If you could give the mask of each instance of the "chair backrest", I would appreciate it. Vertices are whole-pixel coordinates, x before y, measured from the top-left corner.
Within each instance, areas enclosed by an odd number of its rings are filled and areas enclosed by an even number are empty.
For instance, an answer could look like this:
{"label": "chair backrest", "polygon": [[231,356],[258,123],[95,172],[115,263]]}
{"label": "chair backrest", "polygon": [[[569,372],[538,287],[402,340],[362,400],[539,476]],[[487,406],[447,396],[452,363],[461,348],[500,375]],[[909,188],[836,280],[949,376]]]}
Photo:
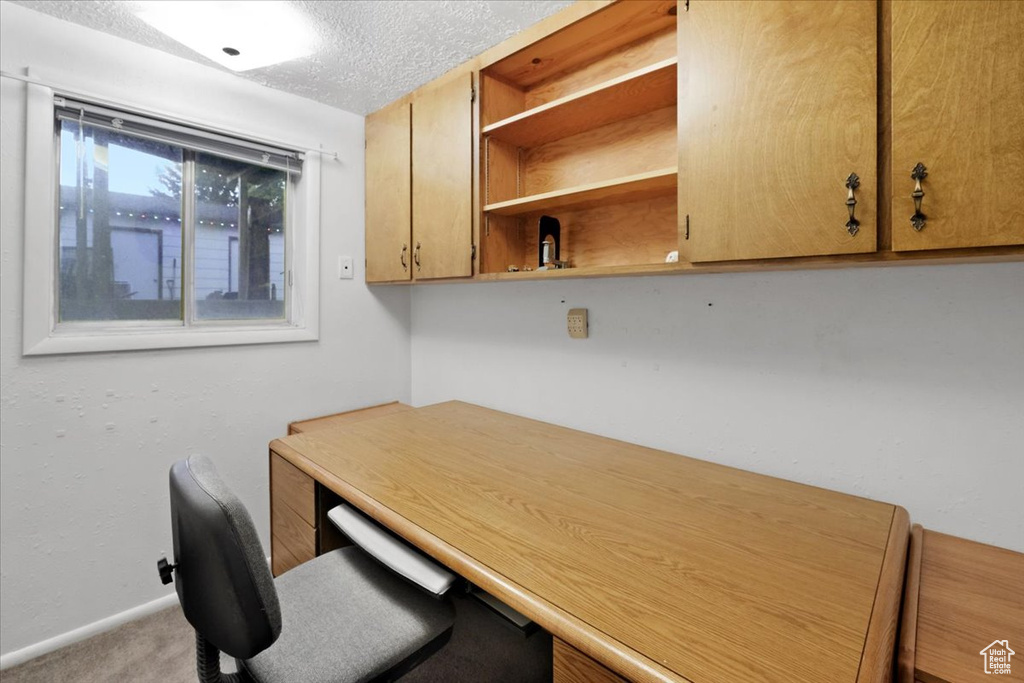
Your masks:
{"label": "chair backrest", "polygon": [[272,645],[280,635],[281,617],[277,595],[262,546],[248,511],[227,487],[208,458],[195,455],[174,464],[170,471],[170,494],[175,570],[175,586],[185,617],[197,632],[218,649],[236,658],[249,659]]}

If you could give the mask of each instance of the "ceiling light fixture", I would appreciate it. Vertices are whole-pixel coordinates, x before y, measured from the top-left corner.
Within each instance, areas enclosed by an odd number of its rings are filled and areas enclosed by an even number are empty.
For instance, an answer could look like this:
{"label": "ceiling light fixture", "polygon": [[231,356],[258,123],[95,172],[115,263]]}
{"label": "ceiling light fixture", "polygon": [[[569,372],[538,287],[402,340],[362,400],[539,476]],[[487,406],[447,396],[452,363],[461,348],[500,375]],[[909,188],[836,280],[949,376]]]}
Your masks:
{"label": "ceiling light fixture", "polygon": [[306,18],[287,2],[271,0],[225,0],[198,2],[190,0],[151,0],[136,3],[139,18],[170,37],[202,55],[234,71],[246,71],[307,56],[316,49],[317,34]]}

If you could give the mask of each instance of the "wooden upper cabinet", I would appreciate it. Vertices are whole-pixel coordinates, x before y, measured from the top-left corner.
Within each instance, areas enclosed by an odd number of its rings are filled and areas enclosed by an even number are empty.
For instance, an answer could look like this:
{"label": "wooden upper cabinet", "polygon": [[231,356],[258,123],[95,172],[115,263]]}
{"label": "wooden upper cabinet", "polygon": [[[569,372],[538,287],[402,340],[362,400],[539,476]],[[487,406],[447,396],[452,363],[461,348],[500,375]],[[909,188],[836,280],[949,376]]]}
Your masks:
{"label": "wooden upper cabinet", "polygon": [[366,117],[365,129],[366,141],[365,164],[366,190],[366,282],[388,282],[409,280],[411,276],[412,256],[411,229],[411,109],[409,103],[403,102],[383,109]]}
{"label": "wooden upper cabinet", "polygon": [[[1020,44],[1024,33],[1024,1],[933,2],[929,0],[902,0],[892,3],[892,246],[897,251],[1024,244],[1024,203],[1019,199],[1024,180],[1024,55]],[[921,182],[920,213],[925,217],[914,224],[916,183],[911,174],[919,162],[927,174]]]}
{"label": "wooden upper cabinet", "polygon": [[[792,0],[718,2],[691,0],[688,11],[678,12],[679,92],[679,240],[681,255],[692,262],[701,262],[870,252],[876,251],[877,143],[877,7],[875,2]],[[853,173],[860,179],[854,194],[857,226],[849,228],[847,180]]]}
{"label": "wooden upper cabinet", "polygon": [[472,108],[472,74],[467,73],[442,85],[417,92],[413,100],[412,147],[413,275],[416,280],[438,278],[467,277],[472,275],[472,151],[473,131]]}

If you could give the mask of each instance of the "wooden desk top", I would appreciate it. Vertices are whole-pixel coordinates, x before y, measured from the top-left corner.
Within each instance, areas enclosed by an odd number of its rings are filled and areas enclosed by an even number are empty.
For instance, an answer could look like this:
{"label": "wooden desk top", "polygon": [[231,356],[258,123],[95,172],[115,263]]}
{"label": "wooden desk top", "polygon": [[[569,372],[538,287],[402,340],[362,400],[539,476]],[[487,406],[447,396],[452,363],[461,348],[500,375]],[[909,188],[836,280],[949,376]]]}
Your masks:
{"label": "wooden desk top", "polygon": [[882,680],[887,639],[891,645],[909,522],[902,508],[722,466],[457,402],[449,402],[273,441],[273,450],[445,564],[535,620],[550,632],[634,681],[686,681],[720,683],[750,680],[792,683]]}
{"label": "wooden desk top", "polygon": [[[918,680],[928,683],[990,683],[993,678],[1002,681],[1024,681],[1024,554],[924,529],[921,556],[916,645],[915,674]],[[982,649],[997,639],[1009,641],[1010,648],[1019,654],[1010,658],[1012,674],[995,676],[984,673]]]}

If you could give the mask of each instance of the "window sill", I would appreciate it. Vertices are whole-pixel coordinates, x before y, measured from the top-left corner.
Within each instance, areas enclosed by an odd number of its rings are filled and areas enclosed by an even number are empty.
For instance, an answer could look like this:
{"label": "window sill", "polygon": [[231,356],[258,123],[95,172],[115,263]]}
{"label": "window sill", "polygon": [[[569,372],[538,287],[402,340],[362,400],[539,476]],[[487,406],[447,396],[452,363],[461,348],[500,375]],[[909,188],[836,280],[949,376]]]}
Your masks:
{"label": "window sill", "polygon": [[122,330],[103,329],[92,332],[81,330],[54,332],[23,350],[23,355],[31,356],[185,348],[318,341],[318,335],[315,331],[304,327],[266,326],[236,326],[229,328],[208,329],[198,328],[169,330],[165,328],[161,329],[129,328]]}

